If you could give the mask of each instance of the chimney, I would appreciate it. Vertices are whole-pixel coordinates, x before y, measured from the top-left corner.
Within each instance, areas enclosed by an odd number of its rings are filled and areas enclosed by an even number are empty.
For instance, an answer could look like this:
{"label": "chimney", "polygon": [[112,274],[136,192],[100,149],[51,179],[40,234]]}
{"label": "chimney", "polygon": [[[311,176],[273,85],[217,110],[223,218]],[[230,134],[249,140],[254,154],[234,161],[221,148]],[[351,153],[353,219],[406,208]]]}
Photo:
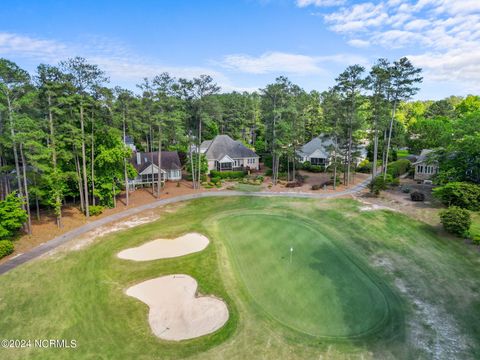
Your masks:
{"label": "chimney", "polygon": [[139,152],[136,153],[137,165],[141,165],[141,153]]}

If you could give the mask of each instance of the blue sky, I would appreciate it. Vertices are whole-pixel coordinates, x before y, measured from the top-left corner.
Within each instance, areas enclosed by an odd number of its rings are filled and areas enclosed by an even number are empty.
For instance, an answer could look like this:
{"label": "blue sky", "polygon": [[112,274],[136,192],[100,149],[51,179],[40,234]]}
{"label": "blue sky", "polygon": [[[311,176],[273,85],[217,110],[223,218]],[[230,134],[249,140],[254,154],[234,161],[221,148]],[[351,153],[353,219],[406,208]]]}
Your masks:
{"label": "blue sky", "polygon": [[322,91],[333,85],[335,77],[348,65],[359,63],[368,67],[380,56],[394,60],[406,55],[418,66],[423,68],[425,80],[418,99],[436,99],[455,94],[480,93],[480,0],[380,0],[376,1],[322,0],[230,0],[219,1],[182,0],[104,1],[3,0],[0,15],[0,56],[10,59],[32,72],[40,62],[55,64],[66,58],[78,55],[100,65],[110,77],[112,86],[119,85],[133,89],[145,77],[151,77],[166,70],[176,77],[191,77],[206,73],[212,75],[224,91],[239,90],[253,90],[263,87],[280,75],[286,75],[293,81],[308,90],[316,89]]}

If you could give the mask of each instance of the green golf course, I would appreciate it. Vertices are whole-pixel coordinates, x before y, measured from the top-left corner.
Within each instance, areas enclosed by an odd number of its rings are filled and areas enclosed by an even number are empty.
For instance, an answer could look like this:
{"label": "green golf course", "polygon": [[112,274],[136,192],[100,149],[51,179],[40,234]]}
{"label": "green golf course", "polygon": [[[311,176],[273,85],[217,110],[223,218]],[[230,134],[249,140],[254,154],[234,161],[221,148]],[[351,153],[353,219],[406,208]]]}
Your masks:
{"label": "green golf course", "polygon": [[352,254],[345,253],[326,233],[322,234],[322,227],[316,228],[298,217],[274,215],[252,214],[247,213],[227,215],[220,220],[217,234],[219,238],[223,236],[230,249],[231,256],[253,302],[257,303],[265,312],[283,324],[308,335],[337,338],[361,336],[377,330],[383,330],[390,316],[389,303],[396,301],[385,286],[375,284],[374,274],[370,274],[367,267],[354,262]]}
{"label": "green golf course", "polygon": [[[76,348],[0,348],[0,359],[201,359],[327,359],[420,359],[440,358],[471,359],[480,357],[480,255],[465,246],[462,240],[444,236],[440,230],[398,213],[383,210],[359,211],[363,204],[351,199],[321,200],[240,196],[202,199],[169,205],[159,210],[159,220],[130,229],[108,234],[77,250],[64,249],[25,264],[0,277],[0,332],[2,339],[55,339],[76,340]],[[199,295],[213,295],[227,303],[229,318],[223,327],[211,334],[181,342],[161,340],[153,334],[148,321],[149,308],[146,304],[125,294],[126,289],[143,281],[170,274],[186,274],[197,280]],[[210,243],[204,250],[177,258],[138,262],[119,259],[116,253],[158,238],[175,238],[188,232],[197,232],[209,237]]]}

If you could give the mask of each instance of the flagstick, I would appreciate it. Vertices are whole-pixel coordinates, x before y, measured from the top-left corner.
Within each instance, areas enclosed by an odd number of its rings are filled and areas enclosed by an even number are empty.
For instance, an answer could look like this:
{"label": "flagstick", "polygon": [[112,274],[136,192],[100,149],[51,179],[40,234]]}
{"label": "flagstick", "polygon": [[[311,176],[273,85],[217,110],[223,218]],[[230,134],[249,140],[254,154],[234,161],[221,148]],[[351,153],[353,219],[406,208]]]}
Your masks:
{"label": "flagstick", "polygon": [[293,248],[292,246],[290,249],[290,265],[292,262]]}

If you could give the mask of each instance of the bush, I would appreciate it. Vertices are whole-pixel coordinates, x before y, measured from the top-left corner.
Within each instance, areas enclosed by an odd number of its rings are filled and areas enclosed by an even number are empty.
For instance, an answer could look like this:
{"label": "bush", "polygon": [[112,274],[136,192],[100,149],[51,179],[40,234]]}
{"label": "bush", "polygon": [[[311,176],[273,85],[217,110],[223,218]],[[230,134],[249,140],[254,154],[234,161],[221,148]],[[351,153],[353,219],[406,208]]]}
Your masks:
{"label": "bush", "polygon": [[298,181],[290,181],[292,182],[287,182],[286,187],[289,188],[299,187],[303,185]]}
{"label": "bush", "polygon": [[475,245],[480,245],[480,234],[477,234],[473,236],[472,239],[472,243]]}
{"label": "bush", "polygon": [[9,240],[0,240],[0,259],[10,254],[14,251],[14,247],[13,243]]}
{"label": "bush", "polygon": [[410,193],[411,189],[408,187],[402,187],[401,191],[404,193]]}
{"label": "bush", "polygon": [[210,172],[210,176],[213,180],[213,178],[226,179],[240,179],[245,177],[246,173],[242,171],[217,171],[213,170]]}
{"label": "bush", "polygon": [[417,191],[415,191],[410,194],[411,201],[418,202],[423,202],[425,199],[425,194],[421,192]]}
{"label": "bush", "polygon": [[444,228],[448,232],[460,236],[465,236],[468,234],[471,224],[471,217],[469,211],[456,206],[452,206],[447,209],[440,211],[440,218]]}
{"label": "bush", "polygon": [[221,178],[219,177],[211,177],[211,182],[216,183],[221,181]]}
{"label": "bush", "polygon": [[386,190],[388,182],[384,179],[383,175],[380,175],[376,177],[370,182],[369,187],[370,190],[373,194],[378,195],[380,194],[380,191]]}
{"label": "bush", "polygon": [[306,171],[315,173],[319,173],[324,171],[324,167],[319,165],[313,165],[308,161],[307,161],[302,164],[302,169]]}
{"label": "bush", "polygon": [[399,186],[400,184],[400,179],[398,178],[392,178],[390,182],[389,180],[389,185],[394,186]]}
{"label": "bush", "polygon": [[452,205],[467,209],[474,211],[480,210],[480,185],[473,184],[464,182],[450,182],[444,186],[435,188],[433,191],[433,195],[439,199],[444,204],[448,206]]}
{"label": "bush", "polygon": [[366,159],[359,163],[359,164],[356,170],[357,172],[364,173],[370,173],[372,169],[372,165],[368,159]]}
{"label": "bush", "polygon": [[397,178],[402,175],[408,172],[410,168],[411,164],[409,160],[407,159],[402,159],[389,163],[388,166],[387,173],[391,175],[393,178]]}
{"label": "bush", "polygon": [[256,177],[256,180],[260,182],[261,184],[264,180],[264,176],[259,175],[259,176]]}
{"label": "bush", "polygon": [[89,214],[92,216],[96,216],[102,214],[104,210],[104,207],[100,205],[93,205],[89,207]]}
{"label": "bush", "polygon": [[323,185],[319,184],[314,184],[313,186],[312,184],[311,190],[319,190],[323,188]]}
{"label": "bush", "polygon": [[26,221],[28,217],[26,211],[22,209],[22,204],[24,200],[18,196],[16,192],[12,192],[2,201],[0,201],[0,239],[5,239],[12,238],[22,226],[22,224]]}

